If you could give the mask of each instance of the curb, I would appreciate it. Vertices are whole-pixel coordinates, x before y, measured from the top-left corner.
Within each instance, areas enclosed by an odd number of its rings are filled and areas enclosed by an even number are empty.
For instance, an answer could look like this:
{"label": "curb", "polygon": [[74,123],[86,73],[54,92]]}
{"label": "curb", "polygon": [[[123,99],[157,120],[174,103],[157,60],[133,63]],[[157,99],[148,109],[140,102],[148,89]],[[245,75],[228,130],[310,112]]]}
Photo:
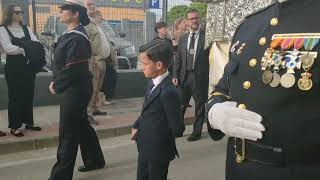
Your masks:
{"label": "curb", "polygon": [[[34,150],[38,150],[57,146],[59,142],[59,138],[56,134],[51,136],[47,135],[47,136],[31,138],[29,139],[20,140],[16,140],[0,141],[0,155],[2,155],[19,152]],[[124,125],[126,126],[121,126],[113,128],[99,128],[99,126],[96,130],[97,135],[99,139],[104,139],[116,137],[130,134],[131,132],[131,126],[129,125]],[[185,118],[185,125],[190,125],[194,122],[194,117],[189,117]]]}

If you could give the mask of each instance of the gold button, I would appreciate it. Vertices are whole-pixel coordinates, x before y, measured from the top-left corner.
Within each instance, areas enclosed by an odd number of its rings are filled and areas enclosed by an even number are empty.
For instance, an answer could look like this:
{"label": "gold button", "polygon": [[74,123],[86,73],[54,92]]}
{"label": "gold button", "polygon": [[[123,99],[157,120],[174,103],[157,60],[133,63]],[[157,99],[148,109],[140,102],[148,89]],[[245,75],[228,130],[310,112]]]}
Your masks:
{"label": "gold button", "polygon": [[257,63],[257,60],[256,59],[252,59],[249,61],[249,65],[252,67],[255,67]]}
{"label": "gold button", "polygon": [[240,104],[239,103],[238,108],[242,109],[246,109],[246,105],[244,104]]}
{"label": "gold button", "polygon": [[251,83],[249,81],[245,81],[243,84],[243,88],[247,90],[251,87]]}
{"label": "gold button", "polygon": [[262,46],[266,44],[266,37],[262,37],[261,39],[260,37],[259,44]]}
{"label": "gold button", "polygon": [[279,22],[278,19],[279,18],[272,18],[270,22],[270,25],[273,26],[277,26]]}

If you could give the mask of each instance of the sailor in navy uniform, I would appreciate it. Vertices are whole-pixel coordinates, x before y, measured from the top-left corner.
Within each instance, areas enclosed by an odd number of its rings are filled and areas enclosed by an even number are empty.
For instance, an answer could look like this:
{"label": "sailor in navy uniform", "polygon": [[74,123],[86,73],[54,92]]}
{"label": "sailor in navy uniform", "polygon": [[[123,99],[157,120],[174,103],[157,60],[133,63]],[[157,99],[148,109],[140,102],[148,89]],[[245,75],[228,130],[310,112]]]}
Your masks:
{"label": "sailor in navy uniform", "polygon": [[215,140],[219,140],[226,135],[229,136],[227,151],[226,180],[320,180],[320,138],[320,112],[320,47],[319,43],[320,35],[320,26],[318,15],[320,4],[320,0],[279,0],[268,7],[247,17],[238,28],[233,38],[229,54],[230,58],[223,75],[215,89],[211,94],[207,105],[209,134]]}
{"label": "sailor in navy uniform", "polygon": [[92,55],[90,42],[83,26],[90,23],[85,6],[82,0],[68,0],[60,7],[61,11],[60,20],[68,25],[68,31],[61,35],[55,44],[54,51],[54,62],[53,81],[49,87],[52,94],[59,94],[60,104],[59,144],[57,155],[57,160],[51,172],[50,180],[72,180],[75,162],[78,150],[78,146],[80,146],[81,154],[85,166],[80,166],[78,170],[82,172],[103,168],[105,165],[105,160],[96,134],[88,120],[87,107],[92,95],[92,76],[89,70],[88,61]]}

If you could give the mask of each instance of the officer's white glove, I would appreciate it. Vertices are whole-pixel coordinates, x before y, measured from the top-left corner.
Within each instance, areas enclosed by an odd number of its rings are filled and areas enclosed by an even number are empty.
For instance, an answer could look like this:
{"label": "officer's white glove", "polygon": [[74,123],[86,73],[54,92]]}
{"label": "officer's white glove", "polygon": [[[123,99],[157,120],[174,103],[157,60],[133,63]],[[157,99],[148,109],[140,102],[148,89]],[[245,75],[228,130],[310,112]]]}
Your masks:
{"label": "officer's white glove", "polygon": [[221,130],[226,135],[234,137],[247,139],[255,141],[262,138],[262,132],[265,131],[265,127],[261,123],[263,118],[258,114],[254,112],[243,109],[237,108],[237,102],[224,102],[222,103],[218,103],[212,106],[213,107],[209,110],[208,117],[209,122],[212,128]]}

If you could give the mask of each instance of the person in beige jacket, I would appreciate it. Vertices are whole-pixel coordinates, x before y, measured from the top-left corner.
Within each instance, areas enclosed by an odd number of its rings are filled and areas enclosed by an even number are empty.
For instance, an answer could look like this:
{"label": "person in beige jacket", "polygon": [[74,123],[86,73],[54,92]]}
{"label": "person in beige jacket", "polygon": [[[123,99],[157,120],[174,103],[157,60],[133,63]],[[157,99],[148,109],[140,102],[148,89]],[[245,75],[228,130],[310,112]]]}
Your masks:
{"label": "person in beige jacket", "polygon": [[91,43],[92,53],[92,57],[90,61],[89,66],[90,70],[93,75],[93,93],[92,98],[89,105],[89,112],[93,112],[91,117],[90,115],[89,120],[92,124],[98,124],[98,122],[94,120],[92,116],[98,115],[106,115],[107,113],[99,110],[98,104],[99,98],[99,93],[101,89],[103,82],[104,77],[106,68],[106,62],[110,54],[111,49],[110,42],[99,23],[96,14],[96,10],[95,5],[93,0],[84,0],[91,22],[85,27]]}
{"label": "person in beige jacket", "polygon": [[[112,88],[112,86],[116,85],[111,83],[116,83],[112,80],[111,79],[115,77],[111,75],[113,73],[109,71],[113,71],[115,67],[113,66],[117,65],[117,54],[115,45],[112,42],[109,36],[108,31],[104,25],[102,24],[107,20],[103,19],[102,13],[98,10],[96,12],[96,19],[97,21],[101,26],[107,38],[110,45],[110,55],[107,59],[106,64],[106,73],[104,78],[104,82],[102,86],[102,90],[99,94],[99,97],[98,106],[107,105],[113,104],[109,98],[111,97],[107,97],[107,94],[105,94],[108,88]],[[108,76],[110,77],[105,77]]]}

